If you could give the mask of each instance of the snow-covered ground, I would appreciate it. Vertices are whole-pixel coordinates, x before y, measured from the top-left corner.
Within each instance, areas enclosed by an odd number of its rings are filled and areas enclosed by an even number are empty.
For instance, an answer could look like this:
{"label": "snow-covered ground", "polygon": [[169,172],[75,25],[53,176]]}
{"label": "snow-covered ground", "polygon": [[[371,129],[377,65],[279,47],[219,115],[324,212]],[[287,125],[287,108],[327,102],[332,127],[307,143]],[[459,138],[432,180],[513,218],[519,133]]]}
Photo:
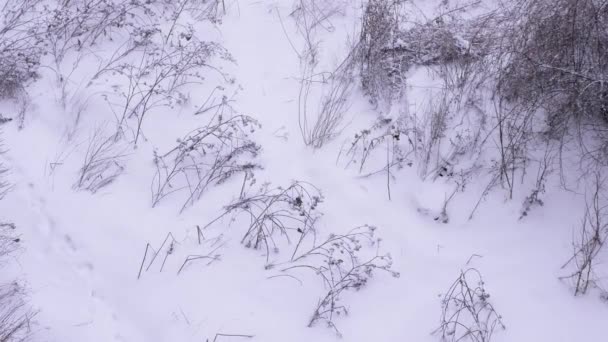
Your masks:
{"label": "snow-covered ground", "polygon": [[[113,183],[94,193],[74,189],[89,138],[100,122],[115,122],[106,102],[92,97],[73,135],[74,104],[95,95],[78,84],[71,87],[72,100],[65,110],[60,104],[56,81],[49,73],[29,89],[32,103],[22,130],[12,123],[3,126],[3,137],[13,190],[0,204],[1,219],[16,223],[24,247],[8,270],[27,283],[29,302],[37,311],[34,341],[206,341],[219,333],[254,336],[218,337],[218,341],[337,341],[336,331],[322,323],[307,327],[316,305],[328,290],[313,272],[297,272],[297,278],[281,276],[280,268],[264,267],[270,263],[279,264],[289,259],[287,248],[266,255],[265,250],[245,249],[240,241],[249,224],[247,219],[224,217],[205,229],[202,244],[197,231],[221,214],[223,206],[238,198],[242,184],[241,175],[208,190],[201,199],[180,213],[183,198],[169,197],[152,209],[150,187],[154,175],[153,150],[168,151],[174,147],[176,139],[210,120],[204,115],[193,116],[190,107],[164,108],[151,113],[144,123],[144,137],[137,147],[127,146],[124,172]],[[507,330],[497,329],[492,341],[601,341],[605,338],[608,307],[593,295],[574,297],[568,285],[558,279],[564,272],[560,268],[570,255],[573,230],[579,225],[584,203],[579,195],[561,190],[559,184],[548,184],[543,206],[520,221],[521,200],[507,201],[499,190],[487,196],[471,221],[467,218],[486,184],[474,182],[450,204],[450,222],[438,223],[422,209],[438,212],[452,189],[442,182],[421,181],[413,167],[400,170],[391,185],[391,200],[387,195],[385,176],[361,178],[357,172],[335,161],[344,141],[376,118],[377,114],[357,88],[354,92],[342,134],[319,150],[304,146],[297,123],[300,62],[296,50],[303,44],[289,15],[293,9],[293,0],[228,0],[227,14],[219,25],[200,24],[196,34],[219,41],[233,56],[236,63],[220,62],[236,81],[225,88],[228,95],[237,89],[234,108],[260,121],[261,127],[251,136],[262,148],[258,161],[263,169],[256,172],[254,189],[266,181],[275,186],[287,186],[294,180],[309,182],[319,188],[325,198],[318,208],[323,214],[317,226],[319,235],[339,234],[366,223],[377,227],[375,234],[382,239],[378,251],[392,255],[394,269],[400,276],[378,271],[361,290],[343,292],[342,301],[350,314],[334,319],[344,341],[439,341],[432,333],[440,324],[441,297],[463,269],[474,267],[482,273],[494,308],[500,313]],[[361,6],[359,2],[346,3],[344,15],[333,18],[334,32],[323,31],[320,48],[323,63],[332,66],[346,50],[346,40],[355,33]],[[170,255],[162,252],[147,270],[148,258],[138,279],[147,244],[158,250],[168,236],[173,243]],[[211,85],[191,86],[191,98],[207,98]],[[195,260],[179,271],[188,256],[212,254],[217,260]],[[414,77],[407,84],[413,89],[427,81]],[[12,110],[9,102],[1,111],[8,116]]]}

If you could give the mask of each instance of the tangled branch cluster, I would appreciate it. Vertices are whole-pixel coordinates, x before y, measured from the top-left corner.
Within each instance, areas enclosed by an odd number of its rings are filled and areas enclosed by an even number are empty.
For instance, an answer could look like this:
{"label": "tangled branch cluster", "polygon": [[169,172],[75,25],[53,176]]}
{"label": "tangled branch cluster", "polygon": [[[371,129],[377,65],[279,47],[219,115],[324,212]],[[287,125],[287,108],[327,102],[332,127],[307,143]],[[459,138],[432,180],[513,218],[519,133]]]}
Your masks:
{"label": "tangled branch cluster", "polygon": [[41,0],[6,0],[0,9],[0,99],[11,98],[17,96],[24,91],[28,84],[38,78],[38,70],[43,51],[42,46],[42,32],[39,16]]}
{"label": "tangled branch cluster", "polygon": [[496,328],[505,329],[502,318],[496,311],[493,305],[489,302],[490,295],[485,289],[485,284],[481,275],[477,269],[471,268],[464,271],[458,277],[443,296],[442,303],[442,311],[440,327],[433,333],[441,335],[442,341],[456,342],[457,341],[490,342]]}
{"label": "tangled branch cluster", "polygon": [[285,188],[281,187],[271,188],[269,184],[265,184],[259,189],[258,193],[247,196],[243,192],[239,199],[225,207],[223,214],[207,225],[208,226],[226,215],[238,216],[243,215],[249,218],[250,222],[240,242],[249,248],[266,250],[266,260],[269,261],[271,253],[279,253],[281,238],[288,244],[296,243],[293,255],[297,252],[298,247],[307,235],[316,233],[316,223],[322,214],[317,210],[317,206],[322,202],[323,197],[320,191],[310,183],[297,181]]}
{"label": "tangled branch cluster", "polygon": [[260,146],[250,140],[249,135],[260,125],[252,118],[245,115],[237,115],[227,118],[220,115],[214,117],[208,125],[197,129],[189,133],[183,138],[178,140],[178,145],[162,155],[155,151],[154,162],[157,170],[152,182],[152,205],[156,206],[162,199],[171,194],[184,191],[187,195],[181,209],[182,211],[199,199],[210,186],[220,184],[239,173],[251,176],[252,172],[259,167],[254,161],[260,150]]}
{"label": "tangled branch cluster", "polygon": [[375,255],[367,258],[362,258],[362,254],[367,247],[375,247],[379,249],[380,239],[374,237],[375,227],[366,225],[353,229],[345,234],[330,234],[326,240],[319,241],[312,239],[307,250],[299,252],[295,251],[290,262],[291,266],[284,268],[281,272],[292,273],[298,270],[306,270],[313,271],[322,281],[327,291],[319,300],[308,324],[309,328],[319,322],[323,322],[340,336],[341,334],[335,323],[335,319],[340,316],[348,315],[348,308],[343,302],[343,296],[345,291],[358,291],[365,287],[376,271],[384,271],[389,273],[394,277],[399,277],[399,273],[391,269],[393,263],[390,254],[379,255],[377,250]]}

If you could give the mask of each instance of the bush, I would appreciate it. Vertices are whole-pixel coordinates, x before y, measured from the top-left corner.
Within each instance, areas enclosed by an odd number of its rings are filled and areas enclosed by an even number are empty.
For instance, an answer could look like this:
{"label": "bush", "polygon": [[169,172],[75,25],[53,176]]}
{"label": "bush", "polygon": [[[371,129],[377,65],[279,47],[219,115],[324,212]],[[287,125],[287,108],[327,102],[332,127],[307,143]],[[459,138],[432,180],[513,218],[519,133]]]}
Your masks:
{"label": "bush", "polygon": [[562,269],[572,269],[568,275],[561,277],[561,279],[570,281],[574,288],[574,295],[585,295],[590,288],[597,288],[603,291],[601,286],[602,279],[605,278],[599,268],[606,256],[605,242],[608,237],[608,224],[605,217],[608,215],[604,190],[604,180],[597,173],[586,209],[579,232],[580,235],[573,240],[573,255],[562,267]]}
{"label": "bush", "polygon": [[[31,313],[28,308],[24,299],[25,295],[22,287],[18,282],[14,281],[6,284],[0,283],[0,341],[5,342],[22,342],[27,341],[31,333],[30,328]],[[0,222],[0,270],[4,265],[5,259],[9,257],[19,249],[20,238],[15,235],[16,226],[11,223]],[[7,171],[2,166],[0,160],[0,201],[4,198],[5,194],[10,190],[10,184],[3,179]],[[2,153],[0,150],[0,157]]]}
{"label": "bush", "polygon": [[[297,248],[301,246],[301,239],[293,254],[291,261],[292,265],[282,270],[288,274],[296,270],[310,270],[321,279],[327,291],[319,300],[308,324],[309,328],[321,321],[331,328],[341,337],[341,334],[334,321],[339,317],[348,315],[348,309],[342,298],[345,291],[358,291],[364,288],[377,271],[383,271],[389,273],[396,278],[401,274],[392,270],[393,261],[390,254],[379,255],[380,239],[375,237],[376,227],[365,225],[353,229],[345,234],[330,234],[325,240],[317,241],[316,236],[305,251],[298,252]],[[366,247],[377,247],[376,254],[361,260]],[[302,238],[307,237],[303,233]]]}
{"label": "bush", "polygon": [[349,108],[349,100],[354,84],[354,79],[356,48],[350,47],[346,57],[331,71],[318,72],[319,52],[321,41],[318,37],[318,31],[323,30],[330,32],[334,30],[331,19],[343,11],[343,3],[339,1],[332,2],[313,0],[299,0],[292,14],[299,34],[305,46],[299,51],[292,45],[300,59],[301,69],[300,89],[298,96],[298,122],[303,141],[308,146],[319,149],[339,134],[346,114]]}
{"label": "bush", "polygon": [[505,329],[501,316],[495,311],[494,306],[489,302],[490,295],[485,288],[485,284],[481,275],[477,269],[472,268],[461,272],[459,276],[453,283],[448,290],[443,296],[441,322],[440,326],[434,333],[440,335],[443,342],[455,342],[459,341],[482,342],[490,342],[494,332],[498,328]]}
{"label": "bush", "polygon": [[7,342],[23,342],[29,340],[31,334],[30,323],[31,317],[26,308],[26,304],[23,299],[24,294],[23,289],[18,283],[14,282],[6,285],[0,285],[0,341]]}
{"label": "bush", "polygon": [[88,190],[94,193],[113,182],[124,170],[124,160],[126,156],[126,149],[120,142],[115,135],[105,135],[103,128],[98,128],[89,139],[86,154],[79,172],[78,180],[74,186],[75,188]]}
{"label": "bush", "polygon": [[520,0],[509,14],[516,23],[506,34],[511,43],[507,63],[499,84],[500,93],[509,100],[533,103],[547,110],[551,127],[557,129],[575,118],[598,120],[608,123],[608,86],[606,82],[608,74],[608,61],[605,57],[608,52],[608,9],[603,1],[593,0],[570,1],[566,0],[549,1],[541,0]]}
{"label": "bush", "polygon": [[[475,12],[475,0],[455,7],[445,2],[445,8],[435,17],[420,23],[405,20],[406,7],[394,0],[369,0],[365,9],[357,57],[363,89],[374,103],[390,103],[403,95],[406,71],[415,66],[423,66],[442,81],[440,92],[431,92],[428,111],[412,115],[407,107],[398,108],[404,134],[414,146],[415,162],[423,178],[449,173],[454,174],[485,171],[491,178],[482,197],[495,187],[504,187],[512,199],[518,177],[533,174],[528,168],[538,165],[539,178],[531,195],[525,200],[523,212],[542,201],[538,197],[542,192],[547,176],[557,169],[565,150],[578,150],[583,170],[593,171],[608,164],[608,83],[608,59],[608,7],[600,0],[568,1],[522,0],[500,3],[493,11]],[[498,156],[484,154],[489,148],[497,147]],[[410,148],[403,143],[403,150]]]}
{"label": "bush", "polygon": [[[298,241],[291,258],[295,257],[298,248],[306,236],[316,234],[316,224],[322,214],[317,210],[317,206],[323,201],[323,197],[319,189],[310,183],[295,181],[286,188],[282,187],[270,188],[270,184],[263,184],[256,193],[248,194],[245,188],[247,179],[245,177],[242,192],[238,199],[227,205],[221,215],[205,226],[206,228],[226,215],[245,216],[251,219],[246,231],[241,240],[242,244],[247,248],[264,249],[266,253],[266,263],[270,260],[271,253],[279,253],[283,238],[288,244],[292,241]],[[249,186],[255,184],[255,179],[251,179]]]}
{"label": "bush", "polygon": [[0,10],[2,22],[0,26],[0,99],[16,97],[30,82],[38,78],[38,70],[42,53],[40,46],[41,40],[40,26],[36,17],[40,15],[37,11],[42,0],[8,0]]}
{"label": "bush", "polygon": [[400,7],[403,1],[399,0],[369,0],[366,6],[362,21],[362,25],[358,47],[358,56],[361,81],[363,90],[370,98],[370,102],[375,105],[386,103],[390,104],[404,84],[401,79],[404,69],[399,58],[393,53],[398,34],[401,21],[400,14]]}
{"label": "bush", "polygon": [[156,206],[161,200],[170,194],[185,191],[188,195],[182,206],[181,211],[196,202],[210,186],[220,184],[240,173],[245,175],[245,179],[251,176],[253,171],[259,167],[254,161],[260,151],[260,147],[248,137],[259,125],[254,119],[245,115],[236,115],[227,118],[220,115],[213,117],[208,125],[197,129],[189,133],[183,138],[178,140],[178,146],[163,154],[155,152],[154,161],[157,170],[152,183],[152,205]]}

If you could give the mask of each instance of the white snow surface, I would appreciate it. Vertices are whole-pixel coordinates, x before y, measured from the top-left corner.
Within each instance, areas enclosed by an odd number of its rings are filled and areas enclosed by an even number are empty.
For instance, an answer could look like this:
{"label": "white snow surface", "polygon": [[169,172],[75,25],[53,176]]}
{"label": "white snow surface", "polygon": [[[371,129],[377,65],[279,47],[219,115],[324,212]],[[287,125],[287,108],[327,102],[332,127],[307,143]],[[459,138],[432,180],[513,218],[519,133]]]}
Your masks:
{"label": "white snow surface", "polygon": [[[100,122],[113,122],[113,116],[104,101],[92,100],[74,134],[68,138],[74,115],[59,105],[54,78],[45,76],[30,89],[32,104],[22,131],[12,124],[4,126],[3,138],[14,189],[0,204],[1,219],[16,223],[24,247],[8,270],[27,283],[30,304],[36,309],[35,341],[82,342],[130,341],[134,342],[205,341],[218,333],[252,335],[252,341],[275,342],[338,341],[335,331],[321,324],[306,327],[324,287],[314,274],[303,273],[299,279],[276,277],[278,269],[265,270],[265,251],[244,248],[240,241],[245,229],[242,222],[223,218],[205,232],[207,239],[221,238],[220,259],[210,264],[193,262],[177,275],[186,255],[208,252],[210,247],[198,244],[196,226],[204,226],[220,214],[222,207],[238,196],[242,180],[238,177],[210,189],[200,200],[180,214],[180,199],[168,199],[155,208],[150,207],[150,185],[153,175],[152,150],[169,150],[181,136],[208,119],[192,115],[190,108],[163,109],[150,115],[144,123],[145,141],[129,149],[125,171],[115,182],[93,194],[73,189],[89,135]],[[496,332],[492,341],[601,341],[605,339],[608,307],[593,295],[574,297],[568,285],[558,279],[565,272],[559,268],[570,255],[573,230],[579,225],[584,204],[581,195],[563,191],[557,183],[547,187],[544,206],[518,221],[521,200],[506,201],[502,192],[493,192],[484,200],[472,220],[467,219],[485,184],[480,182],[458,196],[450,207],[451,221],[445,225],[419,213],[419,208],[439,209],[452,188],[440,182],[422,181],[412,169],[401,170],[391,186],[392,199],[388,200],[384,176],[365,178],[335,162],[341,143],[378,116],[357,89],[342,134],[321,149],[314,150],[303,145],[297,119],[300,62],[287,37],[301,45],[289,16],[293,7],[292,0],[241,0],[230,3],[226,17],[216,26],[200,25],[198,32],[223,44],[237,62],[224,65],[242,88],[236,96],[235,107],[260,121],[262,128],[252,136],[262,147],[256,181],[286,186],[293,180],[307,181],[320,188],[326,200],[318,207],[324,214],[319,224],[320,234],[341,233],[364,224],[378,226],[382,252],[391,253],[399,279],[380,272],[362,290],[345,292],[343,300],[350,314],[335,320],[345,342],[440,341],[438,336],[430,334],[438,327],[441,307],[440,296],[464,268],[475,267],[482,272],[492,302],[503,318],[507,330]],[[354,0],[343,17],[334,19],[335,31],[324,33],[321,48],[324,63],[333,64],[346,49],[346,37],[353,34],[361,5]],[[137,277],[147,243],[158,248],[169,233],[177,240],[175,253],[169,256],[161,273],[158,263]],[[208,97],[210,84],[192,88],[192,98]],[[86,89],[74,87],[74,99],[90,96]],[[270,255],[270,261],[281,261],[282,251]],[[5,114],[11,111],[10,104],[3,105]],[[240,341],[236,336],[218,341]]]}

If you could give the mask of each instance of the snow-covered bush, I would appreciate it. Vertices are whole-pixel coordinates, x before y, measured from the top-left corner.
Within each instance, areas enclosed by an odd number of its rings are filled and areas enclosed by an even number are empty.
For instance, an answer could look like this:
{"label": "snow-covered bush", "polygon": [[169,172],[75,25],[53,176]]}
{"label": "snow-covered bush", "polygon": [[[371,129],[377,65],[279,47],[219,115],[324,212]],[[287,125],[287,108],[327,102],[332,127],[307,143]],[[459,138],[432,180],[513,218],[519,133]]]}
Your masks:
{"label": "snow-covered bush", "polygon": [[[5,277],[0,278],[0,341],[7,342],[23,342],[28,340],[31,334],[30,323],[32,315],[27,306],[23,287],[16,281],[5,283]],[[12,223],[0,222],[0,271],[5,265],[6,259],[19,249],[21,240],[16,234],[16,226]],[[0,160],[0,200],[2,200],[10,188],[10,184],[5,178],[7,170],[2,165]],[[0,150],[0,157],[2,153]]]}
{"label": "snow-covered bush", "polygon": [[6,0],[0,9],[0,99],[14,97],[21,93],[29,83],[37,78],[42,51],[41,46],[41,29],[39,15],[40,0]]}
{"label": "snow-covered bush", "polygon": [[333,17],[341,13],[344,3],[339,1],[297,0],[294,10],[291,15],[294,19],[299,34],[303,42],[303,46],[300,51],[296,51],[300,59],[301,71],[300,87],[298,97],[298,122],[301,134],[305,145],[318,149],[337,136],[342,128],[344,119],[349,107],[349,98],[354,87],[354,79],[356,50],[353,46],[339,64],[332,70],[318,71],[321,42],[318,34],[323,31],[330,32],[335,29],[332,23]]}
{"label": "snow-covered bush", "polygon": [[[519,177],[536,173],[541,175],[524,203],[522,214],[542,202],[539,196],[549,175],[555,170],[564,168],[561,151],[577,149],[582,163],[591,170],[608,162],[606,154],[606,113],[608,94],[606,83],[608,68],[605,57],[608,44],[608,11],[602,1],[592,0],[576,1],[519,0],[499,4],[491,10],[480,10],[475,1],[465,1],[453,5],[443,2],[437,16],[422,22],[408,19],[407,4],[386,0],[371,0],[366,3],[357,57],[363,88],[373,103],[391,104],[395,98],[403,95],[405,83],[402,76],[413,67],[422,67],[442,82],[439,91],[428,91],[429,103],[421,112],[417,107],[413,113],[406,98],[404,108],[397,108],[407,139],[401,139],[402,149],[407,151],[406,140],[413,146],[413,158],[421,177],[434,179],[443,174],[469,174],[474,168],[490,178],[482,199],[492,188],[503,187],[511,199]],[[497,148],[499,156],[487,155],[488,147]],[[386,112],[386,106],[379,111]]]}
{"label": "snow-covered bush", "polygon": [[[113,86],[114,92],[112,98],[117,97],[115,101],[108,100],[117,112],[117,125],[122,132],[131,132],[133,143],[137,144],[142,134],[143,123],[146,116],[153,108],[164,107],[172,107],[183,104],[189,99],[185,86],[203,82],[204,78],[201,72],[205,69],[219,72],[221,77],[227,79],[227,75],[210,65],[209,60],[216,55],[225,60],[231,60],[229,55],[219,44],[201,41],[185,33],[179,36],[180,44],[153,44],[146,47],[139,61],[135,62],[123,62],[104,69],[104,73],[115,73],[113,80],[122,80],[126,86],[119,85]],[[136,120],[134,127],[128,123],[130,118]]]}
{"label": "snow-covered bush", "polygon": [[[316,207],[324,200],[320,190],[310,183],[298,181],[293,182],[290,186],[271,188],[268,183],[261,186],[257,192],[252,194],[247,194],[245,190],[247,178],[244,178],[243,191],[237,200],[225,207],[223,213],[206,226],[212,224],[221,218],[228,215],[249,217],[251,220],[241,240],[242,244],[247,248],[264,249],[266,253],[266,261],[269,262],[271,253],[278,253],[282,246],[281,238],[285,239],[288,244],[297,240],[294,250],[291,254],[291,259],[294,258],[301,243],[308,235],[313,235],[317,234],[316,223],[322,214]],[[256,181],[252,179],[249,186]]]}
{"label": "snow-covered bush", "polygon": [[[407,139],[407,132],[402,122],[396,121],[390,118],[380,117],[369,129],[365,129],[355,134],[353,139],[347,142],[340,152],[338,160],[343,162],[345,168],[358,164],[358,170],[360,174],[369,175],[384,172],[393,167],[402,168],[404,163],[408,163],[408,157],[412,149],[404,149],[401,145],[402,138]],[[386,146],[389,148],[388,161],[383,159],[384,167],[379,168],[375,165],[368,165],[373,158],[374,154],[385,154],[386,152],[379,149]]]}
{"label": "snow-covered bush", "polygon": [[89,140],[82,166],[79,171],[79,176],[74,188],[87,190],[94,193],[113,182],[124,170],[124,159],[126,155],[126,149],[116,135],[107,135],[102,128],[98,128],[93,134]]}
{"label": "snow-covered bush", "polygon": [[[43,20],[44,32],[43,39],[44,53],[50,57],[45,59],[46,65],[55,75],[56,81],[60,91],[60,102],[65,109],[68,104],[74,84],[79,84],[86,80],[80,79],[75,82],[74,77],[81,77],[82,66],[87,65],[90,57],[97,58],[99,65],[99,69],[89,81],[89,85],[105,72],[110,71],[119,64],[126,61],[134,63],[133,59],[128,60],[134,53],[140,51],[150,43],[152,34],[158,32],[164,11],[159,1],[155,0],[89,0],[85,1],[52,1],[45,6]],[[104,53],[108,47],[117,50],[111,55]]]}
{"label": "snow-covered bush", "polygon": [[[454,9],[442,9],[436,17],[422,21],[413,20],[407,3],[396,1],[376,0],[367,2],[364,14],[357,56],[363,90],[367,93],[373,103],[381,105],[379,111],[383,117],[372,127],[357,134],[346,154],[349,158],[347,164],[360,163],[360,172],[373,154],[383,157],[384,168],[366,175],[385,173],[390,198],[391,171],[399,170],[406,162],[410,166],[415,165],[421,178],[435,180],[441,177],[455,183],[457,189],[463,189],[463,179],[469,178],[473,169],[478,169],[476,162],[480,155],[489,114],[485,112],[481,103],[484,88],[480,87],[488,78],[488,63],[486,59],[491,50],[492,36],[487,29],[493,25],[495,16],[487,15],[466,19],[462,16],[475,2],[467,2]],[[426,100],[413,100],[424,104],[413,106],[406,95],[406,72],[417,68],[427,70],[439,84],[426,90]],[[373,133],[385,115],[390,124],[383,134]],[[441,215],[447,221],[445,207]]]}
{"label": "snow-covered bush", "polygon": [[363,17],[361,31],[357,50],[357,56],[359,63],[361,81],[363,90],[367,94],[374,105],[383,104],[389,105],[401,91],[404,68],[399,60],[391,51],[399,33],[402,20],[401,11],[402,0],[368,0]]}
{"label": "snow-covered bush", "polygon": [[156,16],[155,5],[158,0],[90,0],[86,1],[56,1],[53,6],[46,7],[49,14],[46,21],[45,45],[57,64],[61,63],[70,51],[77,51],[97,45],[105,41],[110,41],[116,39],[116,35],[126,35],[139,28],[148,26],[149,22],[147,18]]}
{"label": "snow-covered bush", "polygon": [[[152,109],[186,104],[190,99],[187,87],[203,81],[203,69],[216,73],[226,82],[233,81],[219,68],[209,64],[211,57],[218,57],[223,60],[231,60],[230,56],[219,44],[199,40],[194,33],[193,20],[189,15],[208,5],[209,1],[182,0],[178,1],[144,0],[92,0],[88,1],[61,1],[46,7],[44,43],[46,53],[50,56],[49,67],[55,74],[61,92],[60,101],[65,108],[74,92],[84,90],[73,86],[85,82],[87,89],[92,86],[102,93],[116,117],[118,136],[127,136],[135,145],[141,140],[144,119]],[[92,62],[97,64],[97,70],[90,76],[91,68],[86,69]],[[83,72],[89,80],[72,80],[76,77],[83,77]],[[112,50],[108,54],[105,47]]]}
{"label": "snow-covered bush", "polygon": [[496,311],[489,299],[491,295],[486,291],[484,281],[480,273],[477,269],[471,268],[461,272],[459,276],[453,283],[443,296],[442,301],[442,312],[440,322],[440,327],[433,332],[440,336],[442,342],[470,341],[471,342],[490,342],[496,329],[505,329],[502,318]]}
{"label": "snow-covered bush", "polygon": [[357,54],[363,91],[369,96],[373,104],[382,104],[384,110],[403,94],[405,83],[405,73],[414,66],[444,65],[454,63],[466,64],[487,54],[487,46],[490,40],[483,30],[488,26],[489,17],[482,17],[464,21],[459,15],[469,5],[421,22],[411,21],[402,0],[369,0],[366,5],[362,21],[361,33],[357,48]]}
{"label": "snow-covered bush", "polygon": [[[319,300],[308,324],[309,328],[322,321],[340,336],[342,336],[335,322],[338,317],[348,315],[348,309],[343,300],[343,291],[358,291],[364,288],[377,271],[386,271],[396,278],[401,275],[391,269],[393,262],[390,254],[379,254],[380,239],[374,236],[377,227],[366,225],[353,229],[345,234],[331,234],[324,240],[319,241],[315,238],[302,251],[295,250],[290,265],[282,270],[282,272],[293,273],[298,270],[306,270],[313,271],[322,281],[327,291]],[[365,257],[366,248],[375,247],[376,253]],[[302,245],[300,240],[298,247]]]}
{"label": "snow-covered bush", "polygon": [[573,243],[573,255],[562,267],[562,269],[570,269],[570,273],[560,279],[571,281],[575,295],[584,295],[591,288],[597,288],[604,292],[606,291],[602,287],[602,281],[605,277],[606,271],[601,267],[607,256],[605,245],[608,238],[608,208],[606,204],[604,178],[598,173],[593,183],[592,190],[587,204],[585,213],[577,236],[575,236]]}
{"label": "snow-covered bush", "polygon": [[[319,79],[319,75],[315,75],[314,68],[309,66],[305,68],[305,77],[301,80],[299,96],[299,126],[305,144],[314,148],[320,148],[339,134],[343,124],[344,118],[349,108],[349,98],[354,87],[354,77],[353,72],[354,64],[351,53],[336,70]],[[309,118],[310,96],[314,85],[322,84],[321,97],[318,103],[318,107],[313,118]]]}
{"label": "snow-covered bush", "polygon": [[604,1],[596,0],[569,1],[521,0],[507,10],[508,22],[500,27],[505,36],[502,40],[508,43],[502,50],[504,67],[500,75],[498,86],[499,94],[510,102],[527,109],[530,115],[543,115],[547,125],[547,133],[551,138],[567,140],[570,136],[578,137],[583,150],[582,157],[592,163],[606,163],[605,146],[605,129],[608,125],[608,86],[606,82],[608,75],[608,63],[605,57],[608,50],[608,10]]}
{"label": "snow-covered bush", "polygon": [[197,129],[178,140],[178,146],[163,154],[155,152],[154,161],[156,168],[156,173],[152,182],[152,206],[156,206],[164,197],[177,192],[185,192],[187,195],[181,209],[182,211],[200,198],[210,186],[220,184],[238,174],[243,174],[245,178],[250,177],[253,171],[260,167],[254,161],[260,150],[260,146],[250,139],[248,135],[260,126],[253,118],[245,115],[237,115],[230,117],[225,117],[218,115],[212,118],[208,125]]}
{"label": "snow-covered bush", "polygon": [[414,147],[411,140],[408,137],[408,133],[406,128],[401,121],[383,117],[380,117],[369,129],[365,129],[355,134],[353,139],[345,142],[338,156],[338,162],[342,163],[345,168],[353,166],[357,166],[358,170],[362,177],[368,177],[381,174],[386,176],[387,193],[390,200],[391,192],[390,186],[391,182],[395,177],[393,172],[401,169],[406,165],[411,166],[412,163],[409,157],[414,151]]}
{"label": "snow-covered bush", "polygon": [[27,309],[24,300],[25,295],[20,284],[14,282],[9,284],[0,284],[0,341],[13,342],[22,342],[30,340],[32,333],[30,327],[31,314]]}

